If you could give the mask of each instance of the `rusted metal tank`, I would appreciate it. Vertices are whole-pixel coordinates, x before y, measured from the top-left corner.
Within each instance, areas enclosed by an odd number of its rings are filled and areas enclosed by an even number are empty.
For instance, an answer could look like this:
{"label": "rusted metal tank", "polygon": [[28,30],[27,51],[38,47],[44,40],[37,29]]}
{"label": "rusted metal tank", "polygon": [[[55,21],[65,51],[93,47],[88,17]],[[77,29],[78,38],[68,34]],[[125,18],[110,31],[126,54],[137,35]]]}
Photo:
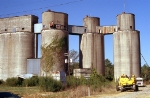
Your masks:
{"label": "rusted metal tank", "polygon": [[[46,49],[46,47],[53,43],[54,41],[54,39],[60,40],[64,41],[64,42],[63,46],[57,48],[61,48],[60,51],[61,51],[60,53],[56,53],[56,54],[54,53],[58,50],[56,48],[56,51],[52,51],[52,52],[54,55],[52,57],[53,61],[53,65],[51,66],[50,70],[46,71],[46,69],[45,69],[47,65],[46,66],[43,60],[44,60],[43,58],[46,54],[43,53],[44,52],[42,49],[42,54],[41,67],[41,74],[42,76],[51,75],[52,72],[55,71],[66,71],[66,67],[67,67],[65,63],[65,58],[66,58],[64,54],[64,53],[68,53],[68,31],[66,30],[68,26],[68,15],[64,13],[48,11],[42,14],[42,21],[43,29],[41,34],[42,36],[42,47]],[[53,22],[53,26],[52,27],[51,22]]]}

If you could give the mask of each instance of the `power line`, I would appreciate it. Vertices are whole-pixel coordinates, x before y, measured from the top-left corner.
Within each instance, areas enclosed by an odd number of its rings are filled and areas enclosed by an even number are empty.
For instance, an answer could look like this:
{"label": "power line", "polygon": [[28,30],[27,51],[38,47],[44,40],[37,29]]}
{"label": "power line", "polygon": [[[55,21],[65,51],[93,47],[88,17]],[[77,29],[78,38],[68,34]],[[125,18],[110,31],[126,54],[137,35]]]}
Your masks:
{"label": "power line", "polygon": [[46,1],[48,0],[43,0],[41,1],[37,1],[28,3],[24,4],[26,3],[21,4],[17,5],[19,4],[11,6],[10,5],[8,6],[3,7],[4,9],[5,7],[5,9],[14,7],[19,6],[28,5],[28,7],[30,3],[31,4],[35,3],[33,4],[38,3],[45,1]]}
{"label": "power line", "polygon": [[13,15],[11,14],[16,14],[24,12],[29,12],[37,10],[39,10],[51,7],[61,6],[70,4],[83,1],[84,0],[75,0],[75,1],[63,3],[55,5],[45,7],[41,8],[43,7],[40,8],[29,10],[22,11],[8,14],[2,15],[0,15],[0,18],[2,16]]}
{"label": "power line", "polygon": [[148,67],[149,67],[149,66],[145,59],[143,55],[141,53],[141,55],[145,62]]}

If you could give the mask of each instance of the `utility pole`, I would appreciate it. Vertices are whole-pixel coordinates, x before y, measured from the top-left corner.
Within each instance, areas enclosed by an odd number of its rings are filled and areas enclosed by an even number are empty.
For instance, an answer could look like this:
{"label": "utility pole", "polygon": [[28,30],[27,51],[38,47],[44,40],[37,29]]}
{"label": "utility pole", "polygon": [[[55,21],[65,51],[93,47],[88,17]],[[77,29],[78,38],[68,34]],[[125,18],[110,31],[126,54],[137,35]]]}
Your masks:
{"label": "utility pole", "polygon": [[65,58],[65,63],[68,63],[68,67],[67,65],[68,69],[67,67],[69,77],[70,75],[70,70],[69,66],[70,64],[70,60],[69,53],[64,53],[64,56],[68,57],[67,58],[66,60]]}

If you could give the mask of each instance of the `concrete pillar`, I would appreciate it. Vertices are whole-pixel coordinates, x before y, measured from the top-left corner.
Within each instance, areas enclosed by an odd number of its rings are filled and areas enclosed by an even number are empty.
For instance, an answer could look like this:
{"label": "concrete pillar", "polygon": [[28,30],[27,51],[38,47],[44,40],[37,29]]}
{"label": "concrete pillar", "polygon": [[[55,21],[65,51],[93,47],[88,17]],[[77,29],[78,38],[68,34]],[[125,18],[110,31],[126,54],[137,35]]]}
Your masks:
{"label": "concrete pillar", "polygon": [[82,35],[79,35],[79,68],[83,68],[82,64],[82,60],[83,56],[81,51],[80,46],[82,38]]}

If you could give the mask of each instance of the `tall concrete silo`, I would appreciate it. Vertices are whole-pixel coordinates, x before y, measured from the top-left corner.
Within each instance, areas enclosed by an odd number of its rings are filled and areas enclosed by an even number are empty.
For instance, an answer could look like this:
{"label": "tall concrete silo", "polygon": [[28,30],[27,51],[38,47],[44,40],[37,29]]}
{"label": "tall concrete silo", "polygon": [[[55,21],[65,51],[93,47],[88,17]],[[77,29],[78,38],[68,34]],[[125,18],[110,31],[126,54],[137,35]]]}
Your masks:
{"label": "tall concrete silo", "polygon": [[100,24],[100,19],[96,17],[90,17],[86,16],[84,19],[84,26],[88,28],[86,29],[85,33],[82,36],[80,47],[81,47],[81,52],[83,56],[82,60],[82,64],[83,68],[92,68],[96,69],[96,72],[97,70],[98,74],[100,74],[104,75],[105,71],[104,64],[104,35],[101,33],[96,33],[96,26],[99,26]]}
{"label": "tall concrete silo", "polygon": [[[53,64],[50,69],[51,70],[47,70],[47,67],[50,65],[45,65],[47,64],[42,62],[45,62],[43,58],[43,57],[47,55],[43,53],[43,49],[42,51],[42,55],[41,68],[41,75],[43,76],[47,75],[51,75],[51,72],[54,71],[66,71],[65,62],[65,58],[64,53],[68,53],[68,33],[67,29],[68,25],[68,14],[59,12],[54,12],[49,10],[45,12],[43,12],[42,17],[42,21],[43,29],[41,34],[42,36],[42,48],[43,46],[45,48],[51,44],[51,47],[53,47],[52,43],[54,42],[54,39],[61,40],[65,43],[62,44],[64,45],[55,49],[57,50],[56,51],[52,51],[53,57],[51,56],[53,60],[52,62]],[[62,49],[58,52],[60,53],[56,53],[58,49],[59,48],[60,48]],[[55,44],[54,45],[55,47]]]}
{"label": "tall concrete silo", "polygon": [[114,75],[116,80],[120,75],[125,74],[129,76],[134,75],[137,77],[141,76],[140,75],[140,68],[141,64],[140,57],[140,32],[136,30],[135,29],[135,21],[134,14],[124,13],[117,15],[117,21],[118,31],[113,34],[114,38]]}
{"label": "tall concrete silo", "polygon": [[27,58],[33,58],[34,56],[34,41],[33,24],[36,23],[37,23],[38,19],[36,16],[28,15],[27,16],[23,16],[7,18],[0,19],[0,25],[1,29],[0,38],[0,75],[0,79],[6,80],[8,78],[13,77],[17,77],[17,75],[26,74],[27,67]]}

